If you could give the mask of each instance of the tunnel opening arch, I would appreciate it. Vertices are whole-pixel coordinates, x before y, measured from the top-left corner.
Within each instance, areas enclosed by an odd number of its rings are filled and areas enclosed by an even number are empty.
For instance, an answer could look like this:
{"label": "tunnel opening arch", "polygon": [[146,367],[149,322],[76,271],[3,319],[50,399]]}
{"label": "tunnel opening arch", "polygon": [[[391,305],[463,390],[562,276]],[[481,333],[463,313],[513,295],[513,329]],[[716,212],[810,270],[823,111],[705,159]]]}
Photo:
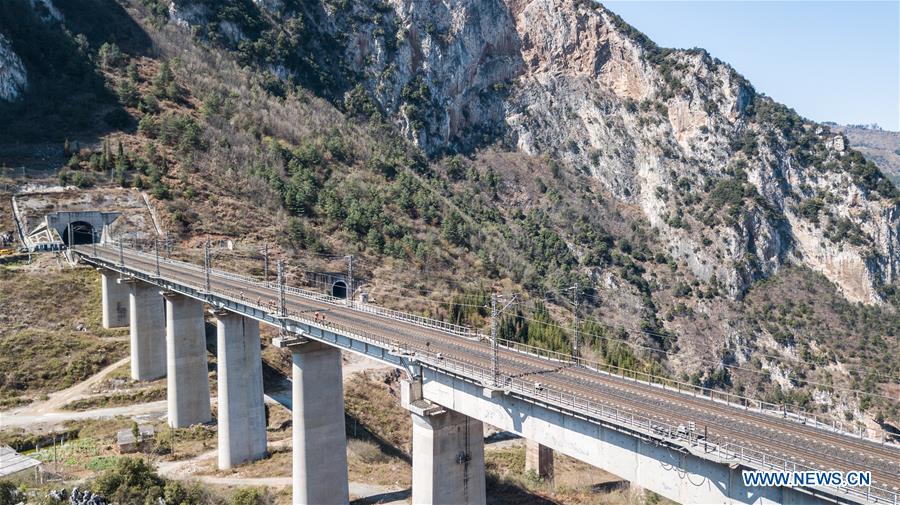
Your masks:
{"label": "tunnel opening arch", "polygon": [[338,298],[345,299],[348,297],[348,292],[347,283],[342,280],[338,280],[333,283],[331,287],[331,296]]}
{"label": "tunnel opening arch", "polygon": [[[83,221],[73,221],[66,226],[61,238],[66,246],[92,244],[95,239],[94,227],[90,223]],[[70,239],[74,243],[70,244]]]}

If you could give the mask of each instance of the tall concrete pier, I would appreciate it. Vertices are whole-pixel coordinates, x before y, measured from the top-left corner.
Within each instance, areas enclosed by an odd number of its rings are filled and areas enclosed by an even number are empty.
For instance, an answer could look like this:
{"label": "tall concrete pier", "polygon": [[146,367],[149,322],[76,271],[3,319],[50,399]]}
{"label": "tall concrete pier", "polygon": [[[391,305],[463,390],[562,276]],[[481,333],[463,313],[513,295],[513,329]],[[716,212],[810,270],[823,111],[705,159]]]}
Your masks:
{"label": "tall concrete pier", "polygon": [[158,287],[138,281],[132,281],[128,283],[130,288],[129,305],[131,352],[131,375],[134,380],[151,380],[160,378],[166,375],[166,329],[165,302]]}
{"label": "tall concrete pier", "polygon": [[545,479],[552,480],[554,475],[554,458],[552,449],[536,442],[526,439],[525,452],[525,468],[526,472],[531,471],[540,478]]}
{"label": "tall concrete pier", "polygon": [[293,364],[293,504],[348,504],[349,495],[342,379],[342,365],[340,351],[336,348],[316,342],[310,342],[291,346]]}
{"label": "tall concrete pier", "polygon": [[210,422],[211,418],[210,397],[210,390],[208,377],[203,306],[202,302],[175,293],[165,293],[166,309],[167,377],[168,422],[170,426],[176,428],[187,427],[193,424]]}
{"label": "tall concrete pier", "polygon": [[265,457],[267,450],[264,398],[258,321],[225,311],[216,311],[217,329],[218,417],[218,464],[220,469],[227,469],[239,464]]}
{"label": "tall concrete pier", "polygon": [[412,504],[480,505],[486,503],[483,426],[482,422],[448,409],[444,409],[434,413],[412,413],[413,429],[412,452],[413,475],[412,480]]}
{"label": "tall concrete pier", "polygon": [[114,271],[103,269],[99,269],[101,276],[102,318],[102,323],[103,327],[109,329],[114,328],[125,327],[129,325],[129,287],[125,284],[119,282],[119,275]]}

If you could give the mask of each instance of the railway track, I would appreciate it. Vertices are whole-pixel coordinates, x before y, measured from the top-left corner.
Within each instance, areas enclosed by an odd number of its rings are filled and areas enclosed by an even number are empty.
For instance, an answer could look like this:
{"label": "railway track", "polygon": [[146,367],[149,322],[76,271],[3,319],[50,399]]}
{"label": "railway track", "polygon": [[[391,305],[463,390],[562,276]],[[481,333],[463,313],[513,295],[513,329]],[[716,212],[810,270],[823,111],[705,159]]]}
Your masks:
{"label": "railway track", "polygon": [[[670,425],[694,423],[708,428],[709,439],[733,442],[806,465],[828,470],[871,470],[875,484],[896,491],[900,490],[900,450],[735,406],[730,406],[704,398],[633,381],[581,367],[501,348],[501,373],[507,376],[534,376],[546,386]],[[284,296],[289,313],[320,311],[336,324],[365,333],[380,335],[413,349],[423,349],[427,341],[429,350],[484,369],[490,369],[490,348],[488,344],[438,330],[359,311],[346,307],[289,293]],[[256,284],[243,283],[213,272],[210,277],[210,289],[240,294],[249,303],[257,299],[269,303],[279,297],[276,289]],[[123,254],[127,267],[155,275],[156,263],[148,257],[126,250],[120,251],[108,246],[97,246],[97,257],[117,264]],[[196,287],[205,286],[206,279],[203,271],[166,262],[158,265],[162,277]]]}

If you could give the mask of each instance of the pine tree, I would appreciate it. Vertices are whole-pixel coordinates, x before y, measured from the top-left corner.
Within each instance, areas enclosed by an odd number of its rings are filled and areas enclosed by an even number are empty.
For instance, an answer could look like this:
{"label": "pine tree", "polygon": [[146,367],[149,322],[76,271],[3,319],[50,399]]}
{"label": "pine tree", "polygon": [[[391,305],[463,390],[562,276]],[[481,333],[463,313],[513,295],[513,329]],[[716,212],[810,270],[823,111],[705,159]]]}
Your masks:
{"label": "pine tree", "polygon": [[127,67],[127,75],[130,80],[135,83],[139,81],[140,77],[136,63],[131,62]]}
{"label": "pine tree", "polygon": [[129,161],[127,157],[123,154],[117,157],[115,164],[115,175],[116,179],[122,187],[127,187],[127,182],[126,175],[129,168]]}
{"label": "pine tree", "polygon": [[111,158],[111,154],[108,139],[105,139],[103,144],[101,157],[100,162],[100,168],[104,170],[111,170],[113,167],[113,161]]}

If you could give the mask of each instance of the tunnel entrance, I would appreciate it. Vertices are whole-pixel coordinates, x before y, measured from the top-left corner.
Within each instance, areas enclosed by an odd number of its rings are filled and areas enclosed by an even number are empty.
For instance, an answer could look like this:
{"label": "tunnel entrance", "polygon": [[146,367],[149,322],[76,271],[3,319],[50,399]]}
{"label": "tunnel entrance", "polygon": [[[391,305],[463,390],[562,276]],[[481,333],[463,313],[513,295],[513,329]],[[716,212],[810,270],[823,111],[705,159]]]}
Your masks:
{"label": "tunnel entrance", "polygon": [[70,235],[74,243],[73,245],[83,245],[93,243],[94,237],[94,230],[92,225],[83,221],[74,221],[67,226],[63,235],[62,239],[65,245],[69,247]]}
{"label": "tunnel entrance", "polygon": [[338,298],[347,299],[347,284],[343,281],[336,281],[332,286],[331,295]]}

